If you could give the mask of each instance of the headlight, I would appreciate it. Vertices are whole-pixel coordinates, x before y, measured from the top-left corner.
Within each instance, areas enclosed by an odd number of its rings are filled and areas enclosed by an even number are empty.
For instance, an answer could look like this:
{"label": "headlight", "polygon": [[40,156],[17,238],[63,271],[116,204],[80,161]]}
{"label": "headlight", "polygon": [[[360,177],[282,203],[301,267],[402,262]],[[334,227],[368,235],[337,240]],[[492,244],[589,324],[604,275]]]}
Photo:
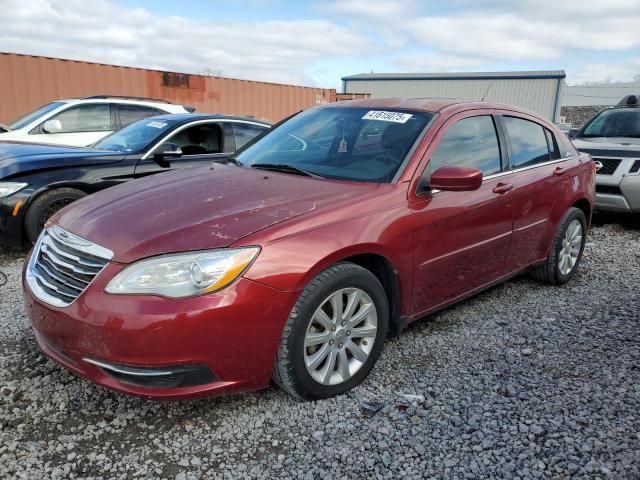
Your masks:
{"label": "headlight", "polygon": [[226,287],[244,272],[259,252],[259,247],[247,247],[249,248],[225,249],[191,253],[165,255],[140,261],[124,269],[113,278],[106,287],[106,292],[114,294],[142,294],[157,295],[175,298],[188,297],[212,292]]}
{"label": "headlight", "polygon": [[24,183],[10,182],[0,182],[0,198],[8,196],[20,190],[29,184]]}

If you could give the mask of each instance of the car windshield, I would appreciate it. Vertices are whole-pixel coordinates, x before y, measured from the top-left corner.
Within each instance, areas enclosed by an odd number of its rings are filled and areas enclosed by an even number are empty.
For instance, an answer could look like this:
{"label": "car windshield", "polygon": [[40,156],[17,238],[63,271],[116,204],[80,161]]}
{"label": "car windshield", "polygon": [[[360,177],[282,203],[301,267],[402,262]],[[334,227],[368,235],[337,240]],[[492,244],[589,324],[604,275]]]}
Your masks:
{"label": "car windshield", "polygon": [[640,108],[619,108],[604,110],[593,119],[578,137],[621,137],[640,138]]}
{"label": "car windshield", "polygon": [[170,130],[175,123],[175,121],[158,118],[151,118],[138,121],[110,135],[93,145],[94,148],[108,150],[131,153],[137,153],[145,151],[158,139]]}
{"label": "car windshield", "polygon": [[14,121],[14,122],[8,126],[12,130],[20,129],[26,126],[35,120],[44,115],[66,104],[63,102],[51,102],[24,116]]}
{"label": "car windshield", "polygon": [[239,163],[256,168],[275,168],[292,173],[302,173],[334,179],[369,182],[391,182],[401,167],[416,141],[434,115],[430,112],[344,107],[323,107],[302,112],[271,131],[238,153],[235,158]]}

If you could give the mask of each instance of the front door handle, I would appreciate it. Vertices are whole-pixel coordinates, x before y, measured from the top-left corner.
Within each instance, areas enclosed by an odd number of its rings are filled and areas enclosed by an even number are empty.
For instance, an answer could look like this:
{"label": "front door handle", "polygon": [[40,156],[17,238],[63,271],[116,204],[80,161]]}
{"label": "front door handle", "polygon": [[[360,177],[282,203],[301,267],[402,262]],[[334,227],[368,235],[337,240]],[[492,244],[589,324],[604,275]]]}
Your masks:
{"label": "front door handle", "polygon": [[503,194],[513,189],[515,185],[511,184],[499,183],[493,188],[493,193]]}
{"label": "front door handle", "polygon": [[553,174],[558,176],[562,175],[566,173],[571,169],[563,167],[562,167],[558,167],[554,170]]}

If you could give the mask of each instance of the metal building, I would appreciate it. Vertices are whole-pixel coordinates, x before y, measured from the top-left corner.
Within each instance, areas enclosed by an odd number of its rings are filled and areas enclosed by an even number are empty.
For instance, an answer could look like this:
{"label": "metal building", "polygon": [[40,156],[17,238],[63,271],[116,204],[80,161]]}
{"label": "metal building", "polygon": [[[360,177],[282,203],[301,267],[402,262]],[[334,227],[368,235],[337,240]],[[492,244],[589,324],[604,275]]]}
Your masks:
{"label": "metal building", "polygon": [[372,98],[403,97],[458,98],[468,100],[482,100],[516,105],[536,112],[553,121],[558,121],[560,114],[560,104],[565,76],[564,70],[556,71],[485,72],[445,73],[382,73],[360,74],[343,77],[343,93],[369,93]]}
{"label": "metal building", "polygon": [[615,83],[609,83],[565,86],[562,101],[562,106],[603,106],[615,105],[624,97],[631,94],[640,95],[640,82],[617,82]]}

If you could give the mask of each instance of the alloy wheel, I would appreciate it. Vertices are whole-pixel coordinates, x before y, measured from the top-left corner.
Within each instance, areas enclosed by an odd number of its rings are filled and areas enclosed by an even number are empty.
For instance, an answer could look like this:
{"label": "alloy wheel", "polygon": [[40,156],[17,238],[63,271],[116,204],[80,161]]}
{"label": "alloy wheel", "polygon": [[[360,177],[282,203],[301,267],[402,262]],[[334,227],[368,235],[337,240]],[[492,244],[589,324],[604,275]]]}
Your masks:
{"label": "alloy wheel", "polygon": [[350,379],[368,359],[374,346],[378,327],[378,315],[372,299],[365,291],[357,288],[346,288],[335,292],[325,299],[314,313],[306,331],[304,342],[304,354],[307,371],[316,382],[325,385],[337,385]]}
{"label": "alloy wheel", "polygon": [[562,241],[562,246],[559,255],[559,260],[558,267],[561,275],[569,275],[574,268],[578,260],[582,244],[583,230],[581,222],[576,219],[571,222],[566,229],[564,237]]}

